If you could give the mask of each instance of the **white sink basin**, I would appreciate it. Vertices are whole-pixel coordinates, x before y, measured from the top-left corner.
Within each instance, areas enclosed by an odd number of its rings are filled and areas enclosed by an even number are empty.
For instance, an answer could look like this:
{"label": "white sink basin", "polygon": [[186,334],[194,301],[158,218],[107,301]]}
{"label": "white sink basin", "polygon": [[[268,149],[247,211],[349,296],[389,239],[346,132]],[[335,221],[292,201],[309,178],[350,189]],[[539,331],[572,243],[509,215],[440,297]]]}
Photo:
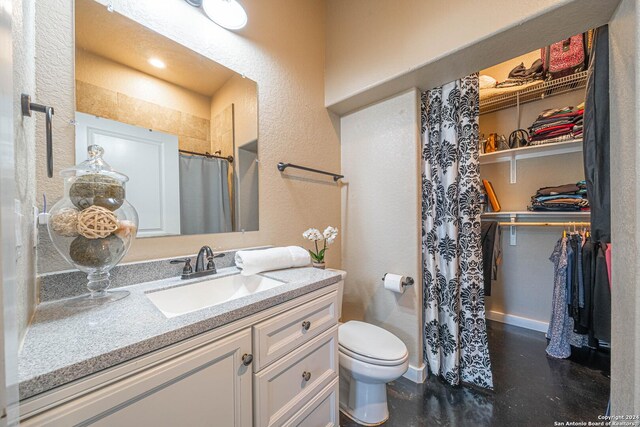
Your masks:
{"label": "white sink basin", "polygon": [[258,275],[244,276],[238,274],[176,287],[146,294],[151,301],[168,319],[249,295],[268,290],[285,283]]}

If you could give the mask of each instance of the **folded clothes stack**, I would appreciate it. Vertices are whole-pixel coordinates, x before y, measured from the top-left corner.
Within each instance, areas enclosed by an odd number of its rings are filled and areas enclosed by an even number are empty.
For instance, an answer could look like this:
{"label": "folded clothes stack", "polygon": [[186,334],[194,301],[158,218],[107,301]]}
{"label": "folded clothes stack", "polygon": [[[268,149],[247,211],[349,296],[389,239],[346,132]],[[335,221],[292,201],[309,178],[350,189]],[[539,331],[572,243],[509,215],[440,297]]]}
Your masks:
{"label": "folded clothes stack", "polygon": [[523,62],[510,71],[507,79],[496,84],[495,87],[500,88],[504,88],[524,85],[525,84],[530,83],[536,80],[542,80],[543,76],[543,64],[541,59],[537,59],[527,70]]}
{"label": "folded clothes stack", "polygon": [[531,199],[531,206],[527,207],[531,211],[589,211],[589,205],[586,192],[586,181],[581,181],[575,184],[568,184],[552,187],[545,187],[538,189],[536,193]]}
{"label": "folded clothes stack", "polygon": [[582,137],[584,102],[574,108],[569,106],[556,109],[551,109],[543,111],[529,129],[530,139],[530,145],[538,145],[558,142],[570,140]]}

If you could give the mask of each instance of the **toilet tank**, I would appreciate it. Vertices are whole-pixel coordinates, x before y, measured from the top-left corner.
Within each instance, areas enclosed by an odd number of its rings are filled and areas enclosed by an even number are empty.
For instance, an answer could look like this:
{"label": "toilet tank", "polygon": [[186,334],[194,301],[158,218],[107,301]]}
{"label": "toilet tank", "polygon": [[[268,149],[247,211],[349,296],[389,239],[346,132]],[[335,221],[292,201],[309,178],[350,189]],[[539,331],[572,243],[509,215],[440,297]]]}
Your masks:
{"label": "toilet tank", "polygon": [[344,288],[344,282],[347,274],[346,271],[334,269],[326,269],[329,271],[335,272],[340,274],[341,276],[341,280],[337,283],[338,287],[338,317],[339,321],[341,319],[342,307]]}

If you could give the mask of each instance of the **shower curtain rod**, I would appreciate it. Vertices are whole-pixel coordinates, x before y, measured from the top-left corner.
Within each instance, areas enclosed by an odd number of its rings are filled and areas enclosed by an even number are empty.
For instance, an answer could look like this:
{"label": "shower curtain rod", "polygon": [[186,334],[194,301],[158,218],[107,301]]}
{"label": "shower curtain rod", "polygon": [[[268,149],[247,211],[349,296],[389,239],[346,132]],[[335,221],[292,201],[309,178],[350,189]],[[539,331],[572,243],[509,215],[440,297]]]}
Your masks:
{"label": "shower curtain rod", "polygon": [[208,153],[208,152],[204,153],[200,153],[186,150],[179,149],[178,152],[192,155],[203,156],[209,158],[216,158],[225,160],[232,164],[234,160],[232,156],[221,156],[213,154]]}
{"label": "shower curtain rod", "polygon": [[515,226],[550,227],[573,227],[571,226],[580,227],[590,227],[592,223],[588,222],[499,222],[499,226],[506,226],[510,227]]}

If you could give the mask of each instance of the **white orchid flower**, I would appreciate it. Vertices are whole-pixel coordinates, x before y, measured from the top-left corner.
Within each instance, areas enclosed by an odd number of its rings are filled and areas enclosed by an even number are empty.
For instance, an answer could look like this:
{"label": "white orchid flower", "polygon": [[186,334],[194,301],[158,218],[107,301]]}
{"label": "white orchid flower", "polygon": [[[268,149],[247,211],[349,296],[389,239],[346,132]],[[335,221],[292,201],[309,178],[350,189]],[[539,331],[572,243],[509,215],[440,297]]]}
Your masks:
{"label": "white orchid flower", "polygon": [[338,229],[334,227],[330,226],[329,226],[324,230],[323,235],[323,237],[327,240],[329,244],[331,244],[338,234]]}
{"label": "white orchid flower", "polygon": [[322,240],[323,237],[319,230],[314,228],[310,228],[303,233],[303,238],[308,239],[306,240],[315,241]]}

